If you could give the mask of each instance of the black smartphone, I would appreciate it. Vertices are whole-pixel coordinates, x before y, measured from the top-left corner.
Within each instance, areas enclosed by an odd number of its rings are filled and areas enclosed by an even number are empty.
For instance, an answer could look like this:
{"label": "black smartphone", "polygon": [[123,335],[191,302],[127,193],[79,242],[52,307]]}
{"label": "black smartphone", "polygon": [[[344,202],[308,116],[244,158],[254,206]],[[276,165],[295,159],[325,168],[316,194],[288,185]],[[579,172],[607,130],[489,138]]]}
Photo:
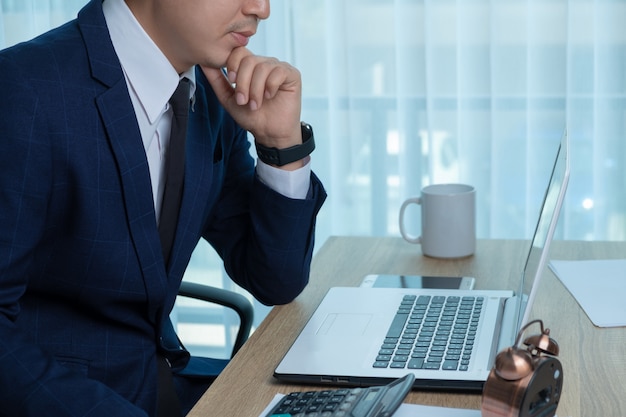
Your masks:
{"label": "black smartphone", "polygon": [[365,276],[361,284],[362,287],[406,288],[420,288],[443,289],[455,289],[470,290],[474,288],[475,279],[471,277],[445,276],[400,275],[384,274],[374,274]]}

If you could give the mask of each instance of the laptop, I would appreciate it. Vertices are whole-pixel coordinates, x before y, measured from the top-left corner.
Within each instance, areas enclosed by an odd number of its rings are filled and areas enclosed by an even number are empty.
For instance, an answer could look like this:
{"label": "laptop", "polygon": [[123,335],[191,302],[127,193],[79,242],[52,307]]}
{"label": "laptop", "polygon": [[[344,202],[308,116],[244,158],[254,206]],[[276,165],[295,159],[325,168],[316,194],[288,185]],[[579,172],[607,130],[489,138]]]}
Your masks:
{"label": "laptop", "polygon": [[411,372],[415,375],[414,388],[454,390],[482,390],[498,352],[513,344],[519,330],[529,319],[529,314],[538,289],[541,276],[547,265],[550,246],[555,230],[569,179],[569,150],[567,132],[563,132],[532,241],[516,287],[509,290],[466,290],[342,287],[334,287],[329,290],[314,313],[274,371],[274,377],[284,382],[315,384],[361,386],[384,385]]}

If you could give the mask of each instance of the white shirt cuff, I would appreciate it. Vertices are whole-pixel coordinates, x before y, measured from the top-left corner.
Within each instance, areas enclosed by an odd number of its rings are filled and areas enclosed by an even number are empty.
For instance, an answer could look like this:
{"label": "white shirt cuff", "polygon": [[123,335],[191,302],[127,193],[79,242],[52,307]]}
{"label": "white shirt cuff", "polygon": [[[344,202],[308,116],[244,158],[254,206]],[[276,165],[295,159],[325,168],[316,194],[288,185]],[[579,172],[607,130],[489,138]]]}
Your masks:
{"label": "white shirt cuff", "polygon": [[311,170],[310,157],[307,158],[303,167],[293,171],[285,170],[269,165],[257,158],[256,172],[259,178],[263,183],[277,192],[289,198],[296,199],[305,199],[309,191]]}

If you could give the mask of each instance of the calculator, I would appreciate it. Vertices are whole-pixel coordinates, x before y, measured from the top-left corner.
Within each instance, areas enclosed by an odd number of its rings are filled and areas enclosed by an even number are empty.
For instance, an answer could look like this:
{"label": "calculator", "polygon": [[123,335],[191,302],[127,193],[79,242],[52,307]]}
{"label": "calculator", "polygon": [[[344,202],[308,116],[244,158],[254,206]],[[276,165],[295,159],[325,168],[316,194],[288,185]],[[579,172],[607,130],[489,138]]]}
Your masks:
{"label": "calculator", "polygon": [[280,401],[265,417],[388,417],[393,415],[411,389],[415,378],[413,374],[409,374],[392,382],[387,385],[362,388],[350,388],[315,391],[293,392],[283,397]]}

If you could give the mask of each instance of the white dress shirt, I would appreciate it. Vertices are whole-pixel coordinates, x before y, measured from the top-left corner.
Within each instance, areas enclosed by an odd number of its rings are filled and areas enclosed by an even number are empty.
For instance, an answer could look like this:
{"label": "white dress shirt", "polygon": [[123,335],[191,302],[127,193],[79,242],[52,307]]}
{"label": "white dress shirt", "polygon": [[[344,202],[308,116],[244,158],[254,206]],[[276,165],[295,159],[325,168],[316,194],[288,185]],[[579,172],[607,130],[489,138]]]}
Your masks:
{"label": "white dress shirt", "polygon": [[[103,10],[114,48],[120,60],[136,115],[147,157],[152,185],[154,204],[157,221],[159,217],[164,184],[161,180],[169,141],[172,112],[168,103],[181,78],[186,77],[191,81],[190,96],[192,103],[192,111],[196,85],[193,67],[179,75],[166,57],[143,29],[123,0],[103,0]],[[309,159],[303,168],[293,171],[287,171],[266,164],[257,159],[257,174],[260,180],[276,191],[288,197],[301,199],[305,198],[309,188],[311,167]]]}

